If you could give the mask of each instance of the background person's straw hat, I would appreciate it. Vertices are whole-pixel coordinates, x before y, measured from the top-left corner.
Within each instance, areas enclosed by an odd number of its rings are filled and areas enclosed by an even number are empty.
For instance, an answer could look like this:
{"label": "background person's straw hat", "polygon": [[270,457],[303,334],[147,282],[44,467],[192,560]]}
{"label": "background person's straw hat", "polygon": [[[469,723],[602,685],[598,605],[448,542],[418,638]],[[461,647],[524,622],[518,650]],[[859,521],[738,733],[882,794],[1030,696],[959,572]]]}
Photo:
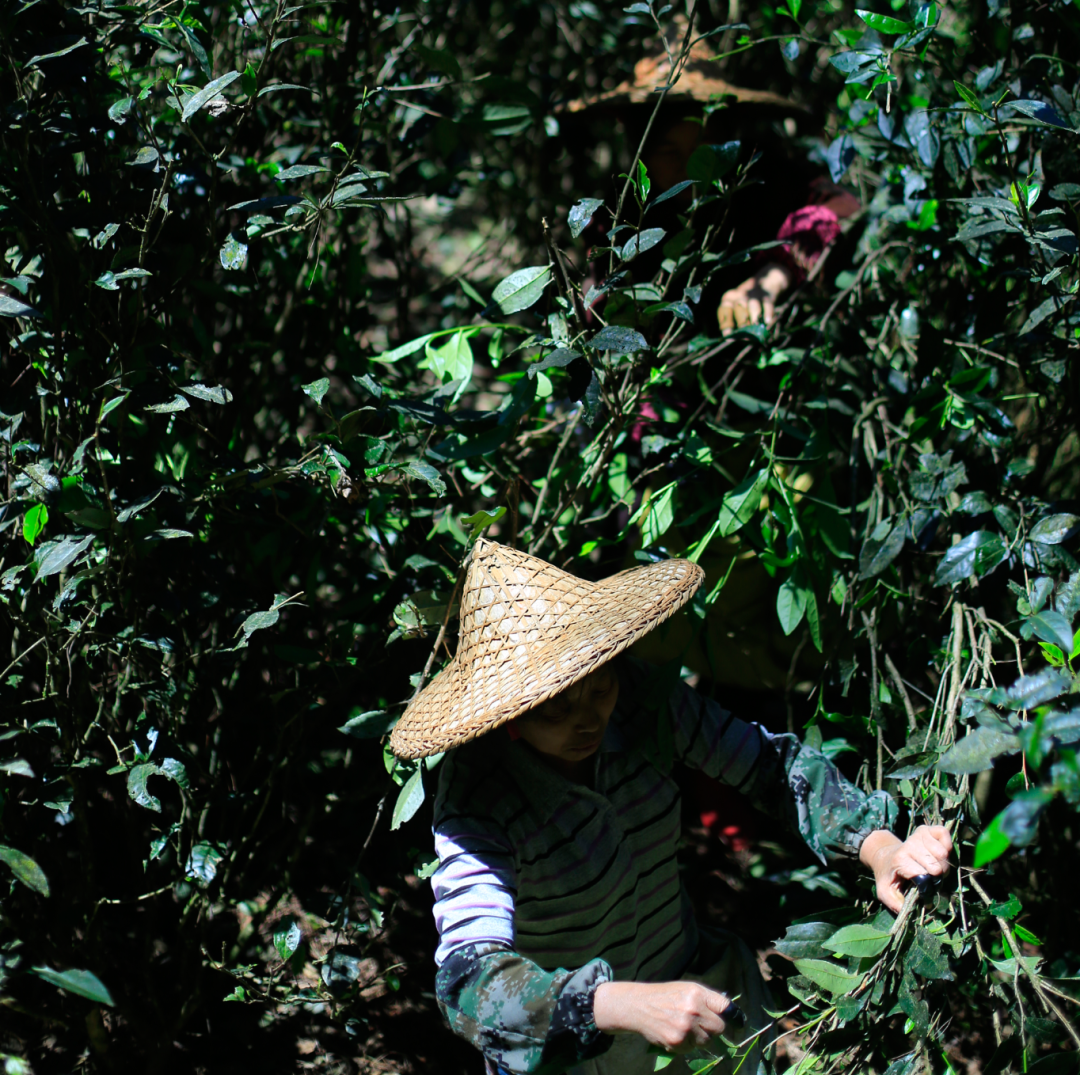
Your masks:
{"label": "background person's straw hat", "polygon": [[[718,99],[728,99],[734,104],[764,106],[767,110],[793,115],[807,113],[806,107],[778,94],[736,86],[720,76],[721,66],[714,56],[714,47],[706,40],[699,39],[692,44],[688,59],[676,83],[667,91],[666,102],[675,103],[691,101],[703,103]],[[557,111],[564,113],[578,113],[600,106],[614,107],[655,102],[655,95],[669,83],[671,75],[671,59],[661,43],[653,54],[642,58],[635,64],[633,78],[610,90],[588,98],[583,97],[565,103]],[[673,56],[678,57],[687,28],[687,19],[683,16],[675,19],[668,36]]]}
{"label": "background person's straw hat", "polygon": [[597,583],[582,580],[540,559],[483,538],[474,547],[466,575],[460,607],[460,632],[456,656],[410,704],[391,734],[391,747],[397,756],[412,759],[439,753],[468,741],[521,715],[589,674],[680,609],[701,585],[705,574],[698,565],[682,559],[667,560],[624,571]]}

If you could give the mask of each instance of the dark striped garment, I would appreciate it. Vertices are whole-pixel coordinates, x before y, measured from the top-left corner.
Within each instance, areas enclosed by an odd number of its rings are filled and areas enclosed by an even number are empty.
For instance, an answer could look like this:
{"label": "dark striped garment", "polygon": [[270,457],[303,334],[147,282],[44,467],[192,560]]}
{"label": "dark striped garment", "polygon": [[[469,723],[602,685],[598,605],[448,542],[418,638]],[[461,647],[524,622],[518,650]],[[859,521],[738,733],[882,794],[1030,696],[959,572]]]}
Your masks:
{"label": "dark striped garment", "polygon": [[[595,1051],[596,1033],[591,1024],[591,991],[603,980],[665,981],[678,978],[692,960],[698,943],[697,927],[679,879],[676,857],[680,835],[679,793],[670,771],[677,760],[740,790],[767,813],[787,817],[822,861],[856,855],[863,838],[873,829],[891,828],[897,808],[885,794],[864,795],[845,780],[822,754],[734,717],[680,683],[666,705],[650,706],[650,668],[628,659],[620,663],[620,697],[596,760],[593,787],[573,783],[549,768],[523,740],[513,741],[500,729],[454,751],[442,763],[434,827],[439,866],[433,878],[436,923],[440,934],[438,994],[451,1025],[512,1071],[536,1071],[540,1063],[564,989],[571,988],[569,972],[601,960],[589,980],[590,1009],[578,1034],[580,1049],[562,1049],[565,1064]],[[548,993],[539,1005],[521,976],[530,965]],[[477,962],[485,952],[491,966],[486,971]],[[530,1003],[508,1003],[509,996],[530,999]]]}

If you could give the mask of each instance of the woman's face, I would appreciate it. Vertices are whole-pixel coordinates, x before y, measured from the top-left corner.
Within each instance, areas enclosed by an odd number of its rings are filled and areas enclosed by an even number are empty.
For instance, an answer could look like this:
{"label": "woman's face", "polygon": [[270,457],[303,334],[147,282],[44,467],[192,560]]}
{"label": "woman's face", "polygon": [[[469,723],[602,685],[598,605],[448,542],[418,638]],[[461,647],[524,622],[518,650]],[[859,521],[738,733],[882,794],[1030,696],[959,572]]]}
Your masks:
{"label": "woman's face", "polygon": [[598,750],[618,697],[619,687],[618,678],[610,662],[516,720],[515,725],[522,738],[541,754],[557,769],[568,776],[580,771],[582,763]]}

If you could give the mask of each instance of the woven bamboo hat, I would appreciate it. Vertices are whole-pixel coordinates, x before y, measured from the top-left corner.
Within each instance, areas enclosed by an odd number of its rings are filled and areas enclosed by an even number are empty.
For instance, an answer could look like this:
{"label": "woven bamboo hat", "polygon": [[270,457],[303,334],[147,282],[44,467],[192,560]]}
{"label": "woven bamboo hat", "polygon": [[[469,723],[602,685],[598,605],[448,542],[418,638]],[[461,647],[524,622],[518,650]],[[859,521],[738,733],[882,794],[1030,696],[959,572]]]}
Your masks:
{"label": "woven bamboo hat", "polygon": [[[735,104],[763,106],[771,111],[794,115],[807,113],[805,107],[778,94],[736,86],[720,77],[721,67],[714,57],[713,50],[705,40],[699,39],[692,44],[687,62],[675,84],[667,91],[667,102],[706,102],[719,98],[730,98]],[[579,113],[598,106],[616,106],[647,103],[671,81],[671,61],[667,50],[660,46],[656,52],[639,60],[634,68],[633,78],[610,90],[590,98],[580,98],[566,103],[558,110],[565,113]],[[688,27],[685,16],[679,16],[674,21],[668,36],[671,46],[677,54]]]}
{"label": "woven bamboo hat", "polygon": [[464,743],[524,713],[583,678],[672,615],[689,600],[704,580],[704,570],[687,560],[667,560],[624,571],[595,584],[581,579],[537,558],[483,538],[473,547],[460,605],[460,633],[456,656],[410,704],[391,733],[391,747],[397,756],[411,759],[435,754]]}

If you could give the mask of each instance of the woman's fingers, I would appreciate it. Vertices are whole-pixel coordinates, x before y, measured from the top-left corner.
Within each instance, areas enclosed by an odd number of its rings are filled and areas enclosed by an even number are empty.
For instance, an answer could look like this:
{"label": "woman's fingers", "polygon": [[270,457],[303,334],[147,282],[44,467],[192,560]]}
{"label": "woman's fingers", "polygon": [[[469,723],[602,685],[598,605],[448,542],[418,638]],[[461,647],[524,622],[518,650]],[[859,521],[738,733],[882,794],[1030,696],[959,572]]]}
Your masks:
{"label": "woman's fingers", "polygon": [[895,868],[900,875],[906,878],[912,878],[925,873],[934,876],[942,876],[949,868],[949,856],[953,847],[951,838],[947,830],[940,826],[920,826],[902,846],[898,854]]}

